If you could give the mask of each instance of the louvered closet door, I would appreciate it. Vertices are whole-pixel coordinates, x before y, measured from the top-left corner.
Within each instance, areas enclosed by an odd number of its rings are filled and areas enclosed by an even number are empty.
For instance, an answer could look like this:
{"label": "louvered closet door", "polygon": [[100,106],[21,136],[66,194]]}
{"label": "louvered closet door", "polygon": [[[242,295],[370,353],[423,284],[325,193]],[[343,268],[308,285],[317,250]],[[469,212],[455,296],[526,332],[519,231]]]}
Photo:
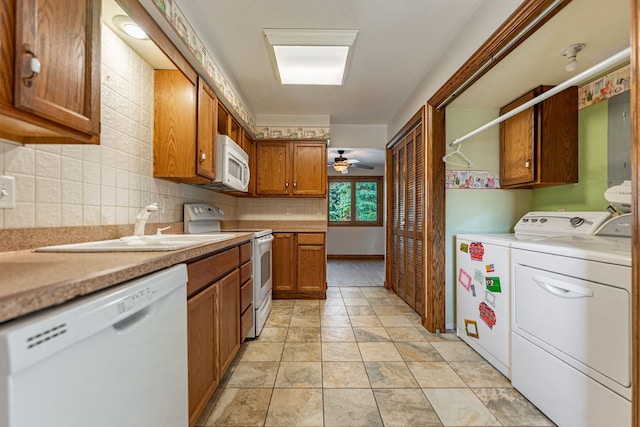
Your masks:
{"label": "louvered closet door", "polygon": [[422,126],[418,126],[409,132],[392,150],[392,160],[391,171],[392,175],[391,202],[392,223],[391,240],[391,288],[405,301],[420,314],[424,314],[424,269],[423,236],[424,201],[424,155]]}

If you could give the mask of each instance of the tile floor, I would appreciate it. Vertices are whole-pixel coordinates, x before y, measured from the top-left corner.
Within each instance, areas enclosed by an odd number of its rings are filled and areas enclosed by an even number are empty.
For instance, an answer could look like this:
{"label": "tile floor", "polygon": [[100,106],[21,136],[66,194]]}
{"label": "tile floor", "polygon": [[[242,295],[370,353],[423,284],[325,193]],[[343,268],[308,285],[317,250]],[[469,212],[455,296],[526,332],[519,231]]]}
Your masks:
{"label": "tile floor", "polygon": [[553,424],[511,386],[509,381],[451,332],[438,337],[428,332],[421,326],[419,316],[394,294],[381,287],[337,287],[328,289],[326,301],[274,300],[273,310],[259,339],[244,344],[231,370],[225,377],[198,426],[507,426],[548,426]]}

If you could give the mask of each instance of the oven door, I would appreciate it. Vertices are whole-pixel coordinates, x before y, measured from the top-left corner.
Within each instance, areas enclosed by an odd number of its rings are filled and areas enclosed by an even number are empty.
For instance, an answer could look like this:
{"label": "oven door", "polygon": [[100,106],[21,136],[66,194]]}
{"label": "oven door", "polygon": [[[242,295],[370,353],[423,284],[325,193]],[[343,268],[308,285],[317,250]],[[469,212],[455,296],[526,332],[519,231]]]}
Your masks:
{"label": "oven door", "polygon": [[257,238],[254,242],[254,306],[257,310],[263,305],[270,295],[272,287],[272,247],[273,235],[269,235]]}

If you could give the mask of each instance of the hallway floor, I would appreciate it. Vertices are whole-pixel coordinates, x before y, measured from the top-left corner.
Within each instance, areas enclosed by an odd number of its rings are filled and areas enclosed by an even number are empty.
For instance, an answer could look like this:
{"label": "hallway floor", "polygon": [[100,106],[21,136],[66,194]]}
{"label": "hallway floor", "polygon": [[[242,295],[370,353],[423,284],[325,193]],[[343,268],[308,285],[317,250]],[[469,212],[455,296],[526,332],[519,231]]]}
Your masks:
{"label": "hallway floor", "polygon": [[341,287],[328,289],[326,301],[290,300],[277,300],[260,338],[243,345],[233,367],[202,417],[199,426],[513,426],[545,426],[553,424],[511,386],[509,381],[451,332],[438,337],[421,327],[419,316],[392,292],[380,287]]}

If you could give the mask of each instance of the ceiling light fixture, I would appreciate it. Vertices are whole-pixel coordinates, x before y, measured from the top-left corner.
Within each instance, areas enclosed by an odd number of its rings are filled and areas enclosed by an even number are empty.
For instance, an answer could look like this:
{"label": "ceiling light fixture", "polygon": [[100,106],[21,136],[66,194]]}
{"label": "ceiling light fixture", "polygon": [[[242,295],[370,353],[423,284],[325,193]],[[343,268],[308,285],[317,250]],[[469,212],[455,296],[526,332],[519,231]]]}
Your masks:
{"label": "ceiling light fixture", "polygon": [[118,15],[113,18],[113,22],[116,27],[123,31],[130,36],[136,39],[143,40],[147,40],[148,38],[147,34],[134,22],[131,19],[131,18],[125,15]]}
{"label": "ceiling light fixture", "polygon": [[343,160],[336,160],[332,165],[335,171],[340,173],[344,173],[344,171],[346,171],[349,166],[349,162],[345,159]]}
{"label": "ceiling light fixture", "polygon": [[578,65],[576,55],[577,57],[577,53],[584,49],[586,45],[583,43],[574,44],[569,46],[562,50],[560,54],[568,58],[568,61],[565,67],[566,72],[571,72],[576,70]]}
{"label": "ceiling light fixture", "polygon": [[288,29],[265,29],[263,30],[276,76],[282,84],[301,85],[343,85],[350,57],[351,49],[359,30]]}

